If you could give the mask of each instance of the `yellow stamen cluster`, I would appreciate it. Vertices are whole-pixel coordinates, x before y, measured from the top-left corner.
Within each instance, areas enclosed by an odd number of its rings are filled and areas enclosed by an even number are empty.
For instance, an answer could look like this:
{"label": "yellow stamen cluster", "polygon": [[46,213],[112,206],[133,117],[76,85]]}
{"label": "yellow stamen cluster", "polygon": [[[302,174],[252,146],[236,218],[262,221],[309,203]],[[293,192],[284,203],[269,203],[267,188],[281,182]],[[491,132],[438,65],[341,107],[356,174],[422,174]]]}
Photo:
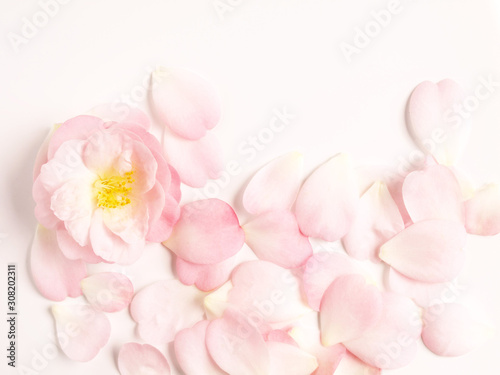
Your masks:
{"label": "yellow stamen cluster", "polygon": [[126,172],[123,176],[118,175],[118,176],[115,175],[105,179],[100,179],[96,181],[94,186],[97,190],[97,204],[99,207],[114,208],[127,205],[131,202],[128,196],[131,189],[128,185],[132,184],[135,181],[132,177],[134,171]]}

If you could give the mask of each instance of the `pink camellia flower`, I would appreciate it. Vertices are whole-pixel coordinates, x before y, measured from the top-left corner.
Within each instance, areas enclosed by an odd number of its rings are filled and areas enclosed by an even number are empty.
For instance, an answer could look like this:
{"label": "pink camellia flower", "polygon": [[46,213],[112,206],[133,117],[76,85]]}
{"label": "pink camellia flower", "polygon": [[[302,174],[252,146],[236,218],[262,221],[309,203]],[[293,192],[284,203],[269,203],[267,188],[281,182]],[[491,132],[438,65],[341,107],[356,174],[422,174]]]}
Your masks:
{"label": "pink camellia flower", "polygon": [[[59,247],[67,266],[81,268],[83,262],[94,263],[102,261],[130,264],[139,258],[147,241],[160,242],[168,238],[179,216],[180,184],[177,173],[165,160],[160,143],[148,132],[149,120],[144,116],[139,116],[136,109],[129,117],[121,122],[105,121],[98,117],[83,115],[69,120],[56,129],[41,150],[37,158],[33,194],[36,204],[35,214],[41,225],[56,235],[50,235],[45,231],[38,232],[56,239],[53,244],[45,238],[35,238],[34,248],[39,252],[51,246]],[[42,294],[47,295],[44,291],[47,278],[37,278],[37,265],[33,270],[35,281]],[[65,298],[64,294],[48,298],[59,299]]]}

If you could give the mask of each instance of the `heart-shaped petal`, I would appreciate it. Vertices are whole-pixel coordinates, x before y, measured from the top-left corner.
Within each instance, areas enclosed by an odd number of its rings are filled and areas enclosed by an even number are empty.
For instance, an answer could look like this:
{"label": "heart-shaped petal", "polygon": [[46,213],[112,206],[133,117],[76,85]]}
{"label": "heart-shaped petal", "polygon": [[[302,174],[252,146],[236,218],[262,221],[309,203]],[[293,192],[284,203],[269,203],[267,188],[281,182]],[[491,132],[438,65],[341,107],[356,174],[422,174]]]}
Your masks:
{"label": "heart-shaped petal", "polygon": [[170,375],[170,367],[164,355],[159,350],[152,346],[147,344],[127,343],[122,346],[118,355],[118,367],[121,375]]}
{"label": "heart-shaped petal", "polygon": [[500,233],[500,184],[490,184],[479,190],[475,194],[472,198],[465,202],[466,218],[466,228],[468,233],[477,235],[488,236]]}
{"label": "heart-shaped petal", "polygon": [[211,264],[196,264],[185,261],[181,258],[177,257],[175,265],[176,265],[176,272],[179,279],[184,285],[194,285],[199,289],[206,292],[216,289],[226,282],[227,282],[236,262],[236,257],[233,256],[219,263]]}
{"label": "heart-shaped petal", "polygon": [[130,303],[134,293],[134,289],[132,283],[125,275],[114,272],[105,272],[92,275],[82,280],[81,285],[82,291],[86,298],[93,307],[104,312],[115,312],[125,309]]}

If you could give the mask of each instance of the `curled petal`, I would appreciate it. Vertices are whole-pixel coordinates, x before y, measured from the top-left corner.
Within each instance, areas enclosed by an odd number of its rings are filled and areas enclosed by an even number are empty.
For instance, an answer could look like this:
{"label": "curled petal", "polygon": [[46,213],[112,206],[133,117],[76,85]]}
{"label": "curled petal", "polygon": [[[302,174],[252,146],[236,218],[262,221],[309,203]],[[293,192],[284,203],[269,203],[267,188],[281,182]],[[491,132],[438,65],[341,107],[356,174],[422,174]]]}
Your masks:
{"label": "curled petal", "polygon": [[208,375],[224,375],[226,374],[214,361],[209,355],[206,344],[206,330],[211,321],[203,320],[194,325],[192,328],[187,328],[179,332],[175,337],[174,345],[176,358],[185,375],[197,375],[201,374]]}
{"label": "curled petal", "polygon": [[38,225],[32,247],[30,260],[32,276],[35,284],[40,293],[50,300],[57,301],[61,301],[68,297],[76,297],[81,295],[80,282],[87,274],[85,263],[81,260],[72,260],[68,259],[64,256],[59,248],[55,232]]}
{"label": "curled petal", "polygon": [[435,165],[427,168],[421,171],[415,171],[409,174],[405,179],[403,186],[403,197],[406,208],[413,222],[436,219],[456,221],[462,223],[464,222],[464,208],[462,200],[462,193],[461,188],[454,174],[449,168],[439,165]]}
{"label": "curled petal", "polygon": [[364,260],[369,259],[375,262],[379,262],[378,252],[381,245],[405,228],[404,223],[398,208],[385,184],[380,182],[375,182],[361,198],[358,213],[349,232],[342,240],[347,253],[351,256],[357,259]]}
{"label": "curled petal", "polygon": [[111,327],[108,319],[104,313],[94,309],[88,305],[80,304],[74,305],[60,304],[52,306],[52,311],[56,324],[57,335],[61,349],[72,360],[84,362],[92,360],[98,354],[101,349],[108,341],[111,331]]}
{"label": "curled petal", "polygon": [[165,357],[159,350],[152,346],[147,344],[127,343],[122,346],[118,355],[118,367],[121,375],[170,375],[170,367]]}
{"label": "curled petal", "polygon": [[244,244],[244,234],[234,210],[226,203],[218,199],[208,199],[192,202],[182,207],[180,217],[173,230],[171,236],[163,244],[181,258],[189,262],[197,264],[213,264],[221,262],[236,254]]}
{"label": "curled petal", "polygon": [[295,346],[280,342],[274,341],[268,341],[267,345],[270,356],[270,375],[280,375],[284,374],[291,375],[309,375],[315,371],[318,366],[318,361],[314,356],[302,350]]}
{"label": "curled petal", "polygon": [[331,346],[342,342],[359,338],[365,331],[371,328],[378,322],[381,317],[382,311],[382,296],[380,291],[373,285],[367,285],[363,276],[359,275],[346,275],[337,278],[327,289],[322,299],[320,309],[321,339],[324,346]]}
{"label": "curled petal", "polygon": [[371,366],[363,362],[347,351],[347,354],[343,357],[335,371],[335,375],[381,375],[381,370],[377,368]]}
{"label": "curled petal", "polygon": [[351,165],[350,158],[345,154],[339,154],[322,165],[311,174],[300,189],[297,199],[295,212],[299,226],[302,232],[309,237],[320,238],[327,241],[335,241],[347,234],[355,217],[358,205],[359,195],[355,172]]}
{"label": "curled petal", "polygon": [[160,345],[167,343],[173,340],[176,333],[182,329],[190,327],[203,318],[203,294],[194,287],[186,286],[175,280],[169,280],[155,283],[139,291],[134,297],[130,306],[130,312],[134,321],[138,323],[138,331],[141,338],[151,344]]}
{"label": "curled petal", "polygon": [[300,186],[303,169],[303,155],[297,152],[291,152],[273,160],[258,171],[252,178],[246,188],[243,195],[243,205],[248,212],[255,215],[259,215],[269,211],[284,210],[290,210],[297,196]]}
{"label": "curled petal", "polygon": [[221,108],[218,96],[213,87],[204,79],[197,74],[185,69],[176,69],[172,68],[158,67],[153,73],[153,91],[152,96],[154,109],[161,121],[180,137],[190,140],[197,140],[204,136],[208,130],[216,126],[220,119],[221,113]]}
{"label": "curled petal", "polygon": [[235,256],[234,256],[219,263],[211,264],[196,264],[185,261],[181,258],[177,257],[176,262],[176,272],[179,279],[185,285],[194,285],[199,289],[206,292],[216,289],[226,282],[227,282],[236,262]]}
{"label": "curled petal", "polygon": [[90,244],[84,246],[80,246],[71,236],[66,229],[61,229],[57,231],[57,241],[60,248],[65,257],[72,260],[76,260],[80,259],[87,263],[93,264],[102,262],[104,260],[95,254]]}
{"label": "curled petal", "polygon": [[426,81],[419,84],[412,93],[408,102],[407,111],[407,125],[414,140],[421,150],[432,154],[440,164],[451,165],[455,163],[462,154],[467,142],[470,131],[470,124],[466,122],[464,118],[456,112],[455,107],[462,104],[465,97],[465,92],[462,87],[452,80],[446,79],[436,84]]}
{"label": "curled petal", "polygon": [[308,258],[312,255],[312,247],[307,237],[301,233],[294,214],[289,211],[283,210],[271,211],[261,215],[243,226],[246,235],[245,240],[248,245],[260,259],[269,261],[285,268],[295,268],[303,265]]}
{"label": "curled petal", "polygon": [[121,274],[113,272],[106,272],[92,275],[82,280],[81,285],[83,294],[92,306],[97,309],[106,312],[114,312],[122,310],[130,304],[134,293],[134,289],[130,280],[125,276]]}
{"label": "curled petal", "polygon": [[425,282],[444,282],[455,278],[461,270],[465,260],[465,253],[464,249],[466,238],[465,230],[462,224],[453,221],[433,220],[419,222],[408,227],[390,240],[381,247],[380,258],[401,273],[409,278]]}
{"label": "curled petal", "polygon": [[488,236],[500,233],[500,184],[491,184],[476,192],[474,196],[465,203],[466,215],[466,228],[468,233],[477,235]]}

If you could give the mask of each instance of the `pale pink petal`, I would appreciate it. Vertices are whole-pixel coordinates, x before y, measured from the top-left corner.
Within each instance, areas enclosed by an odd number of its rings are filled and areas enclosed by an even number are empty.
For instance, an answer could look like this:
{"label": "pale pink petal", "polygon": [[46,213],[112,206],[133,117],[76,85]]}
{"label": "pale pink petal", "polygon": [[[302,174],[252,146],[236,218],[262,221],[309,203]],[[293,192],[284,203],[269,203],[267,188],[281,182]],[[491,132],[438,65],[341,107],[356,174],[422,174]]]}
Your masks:
{"label": "pale pink petal", "polygon": [[309,375],[317,369],[318,363],[317,358],[295,346],[280,342],[272,341],[268,341],[267,345],[270,357],[270,368],[269,375]]}
{"label": "pale pink petal", "polygon": [[312,375],[331,375],[335,373],[341,361],[344,357],[346,353],[346,348],[340,344],[329,347],[325,347],[321,346],[313,352],[315,354],[318,361],[318,366],[317,370],[312,373]]}
{"label": "pale pink petal", "polygon": [[175,265],[176,265],[176,274],[181,282],[186,285],[194,285],[199,289],[206,292],[216,289],[226,282],[227,282],[236,263],[236,258],[233,256],[219,263],[211,264],[196,264],[185,261],[181,258],[177,257]]}
{"label": "pale pink petal", "polygon": [[130,244],[124,241],[118,236],[110,231],[104,223],[102,208],[97,208],[94,213],[90,230],[90,239],[92,247],[96,255],[109,262],[115,262],[121,264],[130,264],[135,262],[142,254],[144,249],[145,243],[144,241],[132,244]]}
{"label": "pale pink petal", "polygon": [[127,343],[122,346],[118,355],[118,367],[121,375],[168,375],[171,373],[169,365],[164,355],[159,350],[152,346],[147,344]]}
{"label": "pale pink petal", "polygon": [[251,261],[240,264],[233,272],[231,278],[233,287],[229,294],[228,298],[229,302],[238,308],[241,312],[245,314],[251,323],[258,327],[262,327],[269,323],[285,322],[299,317],[311,310],[305,305],[300,291],[298,278],[290,271],[280,267],[272,263],[264,261]]}
{"label": "pale pink petal", "polygon": [[[145,200],[148,200],[148,215],[150,219],[149,226],[149,230],[147,234],[146,239],[151,242],[157,242],[157,243],[165,241],[171,234],[174,226],[180,215],[180,208],[178,202],[170,193],[160,193],[165,195],[163,200],[164,202],[163,207],[158,207],[158,198],[149,198],[149,194],[153,195],[157,193],[154,187],[150,192],[146,193]],[[157,218],[152,217],[156,215],[155,211],[158,209],[162,210],[158,213],[161,215]]]}
{"label": "pale pink petal", "polygon": [[276,329],[269,332],[265,335],[264,334],[265,341],[279,342],[282,343],[294,346],[299,347],[296,341],[285,331],[280,329]]}
{"label": "pale pink petal", "polygon": [[341,276],[349,274],[360,273],[357,267],[349,257],[343,254],[337,253],[319,252],[310,257],[304,268],[303,281],[303,286],[309,306],[319,312],[321,300],[326,290],[335,279]]}
{"label": "pale pink petal", "polygon": [[169,192],[172,196],[177,202],[180,202],[181,198],[181,193],[180,186],[181,180],[180,182],[180,177],[176,169],[169,165],[169,169],[171,174],[171,182],[169,190]]}
{"label": "pale pink petal", "polygon": [[295,211],[300,229],[306,236],[320,238],[327,241],[335,241],[347,234],[356,215],[359,198],[359,193],[355,174],[349,158],[346,154],[339,154],[318,168],[310,175],[301,188],[297,198]]}
{"label": "pale pink petal", "polygon": [[360,338],[343,343],[350,352],[367,364],[376,368],[387,369],[399,368],[408,364],[414,359],[417,349],[417,345],[422,329],[422,323],[418,307],[408,298],[391,293],[383,293],[383,309],[381,318],[375,326],[367,330]]}
{"label": "pale pink petal", "polygon": [[500,184],[491,184],[477,191],[475,195],[465,203],[466,215],[466,228],[468,233],[477,235],[488,236],[500,233]]}
{"label": "pale pink petal", "polygon": [[39,223],[45,227],[50,229],[54,229],[60,224],[60,220],[56,217],[50,207],[51,203],[51,195],[44,187],[40,177],[38,177],[35,181],[33,185],[33,191],[32,189],[33,198],[36,203],[34,212],[35,216]]}
{"label": "pale pink petal", "polygon": [[72,260],[76,260],[80,259],[87,263],[93,264],[102,262],[104,260],[95,254],[90,244],[84,246],[80,246],[71,236],[65,228],[57,230],[57,241],[60,248],[65,257]]}
{"label": "pale pink petal", "polygon": [[[130,203],[123,206],[119,206],[115,208],[101,208],[103,223],[112,233],[120,238],[128,244],[134,245],[143,243],[149,228],[148,225],[149,216],[148,203],[155,203],[146,201],[146,194],[139,198],[133,195],[128,197],[130,198]],[[160,204],[164,201],[155,199],[156,204]]]}
{"label": "pale pink petal", "polygon": [[204,136],[208,130],[216,126],[220,119],[221,113],[221,108],[219,99],[217,94],[213,87],[204,79],[197,74],[187,69],[181,69],[158,67],[153,73],[153,89],[152,96],[154,109],[161,121],[180,137],[191,140],[197,140]]}
{"label": "pale pink petal", "polygon": [[432,154],[440,164],[449,165],[454,164],[461,155],[466,145],[470,131],[470,125],[456,110],[457,106],[462,106],[465,96],[465,92],[462,87],[452,80],[446,79],[436,84],[426,81],[419,84],[412,93],[409,100],[407,110],[407,125],[416,144],[425,152]]}
{"label": "pale pink petal", "polygon": [[168,248],[181,258],[189,262],[197,264],[212,264],[221,262],[236,254],[242,248],[244,241],[244,233],[239,224],[238,218],[232,208],[226,203],[218,199],[206,199],[187,204],[181,208],[181,215],[173,230],[172,234],[164,244]]}
{"label": "pale pink petal", "polygon": [[174,279],[155,283],[139,291],[134,297],[130,306],[130,312],[132,317],[138,324],[138,332],[141,338],[147,342],[156,345],[161,345],[172,341],[178,331],[190,327],[203,318],[203,294],[194,287],[186,286]]}
{"label": "pale pink petal", "polygon": [[188,328],[181,331],[175,336],[174,346],[176,359],[185,375],[224,375],[226,374],[214,361],[209,354],[205,344],[206,336],[206,330],[211,321],[203,320],[194,325],[192,328]]}
{"label": "pale pink petal", "polygon": [[52,311],[56,324],[57,335],[61,349],[70,359],[77,361],[86,362],[92,360],[106,344],[110,336],[111,328],[110,322],[104,313],[93,309],[90,305],[80,304],[73,305],[65,304],[60,304],[52,306]]}
{"label": "pale pink petal", "polygon": [[61,125],[54,125],[49,132],[42,143],[37,153],[33,169],[33,181],[35,181],[40,173],[42,165],[44,165],[48,160],[47,154],[48,152],[49,143],[51,139],[53,134],[57,129]]}
{"label": "pale pink petal", "polygon": [[441,304],[430,306],[423,315],[424,325],[422,335],[422,339],[427,348],[437,355],[444,356],[458,356],[463,355],[481,346],[486,340],[491,332],[491,328],[485,323],[476,317],[471,310],[467,307],[458,303]]}
{"label": "pale pink petal", "polygon": [[294,268],[302,266],[312,254],[312,247],[307,237],[300,232],[295,216],[292,212],[285,210],[280,210],[276,211],[270,211],[259,216],[243,226],[245,233],[245,242],[260,259],[269,261],[285,268]]}
{"label": "pale pink petal", "polygon": [[255,215],[259,215],[268,211],[285,210],[291,209],[299,191],[303,170],[303,155],[297,152],[291,152],[273,160],[262,168],[252,177],[245,190],[243,196],[243,205],[248,212]]}
{"label": "pale pink petal", "polygon": [[362,260],[370,260],[374,262],[380,262],[378,255],[380,246],[395,235],[404,229],[404,223],[398,208],[385,184],[381,182],[375,182],[360,199],[360,205],[356,216],[349,232],[342,240],[344,246],[348,254],[354,258]]}
{"label": "pale pink petal", "polygon": [[200,139],[194,141],[181,138],[165,130],[163,140],[164,150],[168,163],[173,166],[178,173],[181,181],[187,185],[194,187],[203,187],[209,179],[218,179],[223,168],[223,161],[220,144],[216,136],[212,133],[208,133]]}
{"label": "pale pink petal", "polygon": [[266,343],[258,330],[252,325],[247,322],[244,316],[232,310],[226,310],[223,317],[215,320],[211,322],[206,331],[206,344],[210,355],[219,367],[229,374],[248,375],[252,375],[269,374],[270,368],[270,360],[269,351]]}
{"label": "pale pink petal", "polygon": [[54,301],[61,301],[68,297],[76,297],[81,295],[80,282],[87,274],[85,264],[82,260],[69,260],[64,256],[59,248],[55,231],[50,230],[38,225],[32,247],[30,259],[32,277],[37,288],[44,297]]}
{"label": "pale pink petal", "polygon": [[106,122],[118,122],[116,123],[128,122],[138,124],[146,130],[150,130],[151,123],[147,115],[143,111],[136,107],[132,107],[124,103],[116,102],[113,103],[105,104],[94,107],[87,114],[98,117]]}
{"label": "pale pink petal", "polygon": [[365,331],[373,327],[380,320],[383,308],[381,292],[374,285],[367,285],[365,278],[360,275],[346,275],[339,277],[333,281],[326,291],[322,299],[320,309],[321,341],[324,346],[331,346],[342,342],[359,338]]}
{"label": "pale pink petal", "polygon": [[425,282],[443,282],[448,281],[456,277],[462,268],[465,260],[465,251],[466,233],[462,224],[453,221],[433,220],[419,222],[408,227],[390,240],[381,247],[380,258],[401,273],[409,278]]}
{"label": "pale pink petal", "polygon": [[[334,375],[381,375],[381,370],[377,368],[371,366],[363,362],[353,355],[347,351],[347,354],[343,357],[335,371]],[[319,375],[318,373],[313,375]]]}
{"label": "pale pink petal", "polygon": [[413,222],[436,219],[456,221],[462,223],[464,222],[464,208],[461,188],[454,174],[448,167],[437,165],[425,169],[421,171],[415,171],[409,174],[405,179],[403,186],[403,196],[405,205]]}
{"label": "pale pink petal", "polygon": [[111,272],[105,272],[92,275],[82,280],[81,284],[82,292],[91,305],[97,309],[106,312],[116,312],[122,310],[127,307],[130,303],[134,294],[134,288],[131,282],[126,276],[119,273]]}

